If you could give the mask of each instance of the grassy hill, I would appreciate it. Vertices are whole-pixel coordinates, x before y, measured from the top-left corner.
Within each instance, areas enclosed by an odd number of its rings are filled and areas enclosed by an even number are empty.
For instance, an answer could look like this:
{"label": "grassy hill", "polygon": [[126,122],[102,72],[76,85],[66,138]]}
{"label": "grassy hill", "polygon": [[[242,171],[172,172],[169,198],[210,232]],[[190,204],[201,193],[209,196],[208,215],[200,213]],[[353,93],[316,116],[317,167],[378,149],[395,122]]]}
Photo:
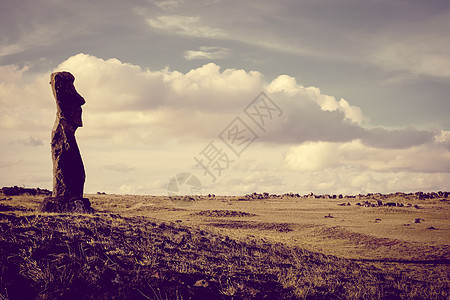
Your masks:
{"label": "grassy hill", "polygon": [[414,279],[396,270],[381,269],[369,262],[360,262],[319,253],[255,237],[239,239],[174,222],[166,222],[148,217],[132,216],[125,217],[115,213],[100,212],[90,215],[52,214],[39,214],[33,211],[33,199],[18,199],[0,205],[0,299],[449,299],[449,285],[445,277],[441,280]]}

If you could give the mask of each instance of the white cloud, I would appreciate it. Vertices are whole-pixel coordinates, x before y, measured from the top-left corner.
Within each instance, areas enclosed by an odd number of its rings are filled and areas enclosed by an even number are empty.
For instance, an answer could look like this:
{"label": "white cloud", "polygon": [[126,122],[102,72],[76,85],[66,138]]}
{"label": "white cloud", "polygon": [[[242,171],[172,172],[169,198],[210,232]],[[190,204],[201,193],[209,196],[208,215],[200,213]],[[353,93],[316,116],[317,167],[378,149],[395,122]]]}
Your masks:
{"label": "white cloud", "polygon": [[221,71],[219,66],[211,63],[190,71],[185,74],[167,69],[160,71],[153,71],[129,64],[123,63],[115,59],[103,60],[83,53],[70,58],[58,66],[57,70],[66,70],[72,72],[76,78],[75,85],[79,93],[85,98],[87,103],[83,107],[85,128],[79,133],[88,137],[97,138],[101,137],[111,139],[119,143],[130,142],[136,137],[140,143],[144,140],[156,142],[169,138],[204,137],[216,136],[221,128],[248,102],[252,100],[263,88],[262,73],[231,69]]}
{"label": "white cloud", "polygon": [[21,79],[24,73],[29,70],[29,66],[25,66],[21,68],[20,68],[16,65],[8,65],[4,66],[0,66],[0,82],[2,89],[3,93],[7,87],[8,88],[9,84],[14,83]]}
{"label": "white cloud", "polygon": [[109,164],[105,165],[102,167],[103,169],[118,172],[123,173],[127,173],[136,169],[133,167],[127,165],[123,163],[116,163],[114,164]]}
{"label": "white cloud", "polygon": [[0,129],[7,130],[8,138],[16,133],[15,130],[22,130],[11,141],[18,136],[28,135],[39,136],[41,131],[47,128],[45,121],[53,118],[55,112],[51,113],[51,109],[54,108],[54,101],[46,101],[46,97],[53,97],[48,85],[49,80],[47,76],[39,75],[30,82],[25,75],[30,67],[26,66],[20,68],[14,64],[8,66],[0,66],[0,104],[2,108],[0,112]]}
{"label": "white cloud", "polygon": [[[95,15],[91,9],[86,9],[87,6],[83,3],[76,5],[69,4],[62,1],[57,2],[52,1],[37,3],[33,1],[26,0],[24,1],[10,1],[2,3],[2,14],[0,20],[0,28],[3,29],[0,41],[0,57],[20,53],[37,48],[53,45],[58,41],[67,40],[82,33],[87,33],[91,32],[98,17],[94,18],[88,18]],[[73,26],[72,17],[78,21],[77,26]],[[83,15],[76,17],[81,11],[83,11]]]}
{"label": "white cloud", "polygon": [[180,11],[186,10],[187,7],[194,7],[199,4],[200,4],[201,8],[212,4],[213,5],[221,1],[222,0],[206,0],[199,2],[195,0],[157,0],[155,1],[150,1],[152,2],[159,8],[164,11],[174,11],[178,9],[182,10]]}
{"label": "white cloud", "polygon": [[189,50],[184,52],[184,58],[187,60],[206,60],[221,59],[229,56],[230,52],[230,49],[221,47],[208,47],[204,46],[199,48],[199,50]]}
{"label": "white cloud", "polygon": [[164,11],[169,11],[174,9],[178,7],[180,3],[180,1],[178,0],[167,0],[165,1],[157,1],[156,0],[155,5]]}
{"label": "white cloud", "polygon": [[[56,70],[72,72],[76,78],[75,87],[86,100],[83,110],[84,127],[77,130],[77,137],[88,175],[87,186],[92,193],[97,191],[138,193],[164,193],[164,182],[180,172],[187,170],[195,165],[194,157],[212,140],[218,141],[218,135],[263,89],[283,111],[283,115],[272,122],[266,132],[258,131],[259,139],[240,157],[231,157],[236,161],[218,184],[214,185],[205,184],[211,193],[240,193],[265,190],[272,193],[312,191],[318,192],[392,191],[396,186],[415,190],[408,180],[409,175],[417,185],[417,189],[426,189],[440,186],[445,188],[450,170],[450,133],[446,131],[434,131],[418,130],[412,127],[399,129],[364,127],[366,117],[360,109],[347,101],[323,94],[318,88],[301,86],[293,77],[282,75],[267,84],[260,72],[232,69],[221,70],[220,66],[210,63],[184,73],[167,69],[154,71],[114,59],[104,60],[87,54],[78,54],[61,63]],[[16,182],[25,179],[30,182],[46,169],[51,180],[51,161],[49,148],[41,147],[24,147],[12,142],[19,136],[29,136],[34,138],[22,142],[48,141],[55,116],[55,105],[49,82],[50,71],[27,78],[28,70],[14,66],[0,67],[0,100],[3,109],[0,113],[2,167],[14,169],[2,182]]]}
{"label": "white cloud", "polygon": [[287,169],[304,172],[307,171],[317,171],[338,166],[340,162],[337,158],[338,158],[336,151],[338,147],[338,143],[324,142],[308,142],[310,143],[305,143],[298,146],[294,146],[289,149],[285,155],[284,164]]}
{"label": "white cloud", "polygon": [[153,71],[129,64],[123,63],[116,59],[104,60],[88,55],[80,54],[70,58],[58,66],[59,70],[70,70],[76,77],[75,83],[81,94],[88,100],[93,99],[88,105],[98,111],[136,111],[151,110],[163,107],[170,107],[180,109],[205,110],[218,109],[233,110],[239,107],[239,102],[248,97],[253,97],[262,86],[262,75],[258,72],[230,69],[220,72],[220,66],[210,63],[196,69],[191,70],[185,74],[167,69],[160,71]]}
{"label": "white cloud", "polygon": [[379,36],[374,38],[373,50],[371,57],[373,62],[389,70],[397,70],[406,71],[416,76],[424,75],[429,76],[445,78],[450,78],[450,38],[446,33],[450,24],[450,14],[446,11],[431,18],[427,18],[423,20],[414,20],[414,23],[407,24],[408,30],[406,33],[404,28],[389,28],[386,32],[382,32]]}
{"label": "white cloud", "polygon": [[389,70],[398,70],[407,71],[416,76],[423,75],[446,78],[450,77],[450,61],[449,56],[450,38],[444,38],[440,37],[430,38],[428,35],[423,37],[419,36],[407,39],[392,41],[380,48],[373,56],[375,62],[380,65]]}
{"label": "white cloud", "polygon": [[156,29],[175,34],[194,37],[201,38],[223,38],[227,36],[227,34],[224,30],[206,25],[200,17],[185,16],[177,15],[163,15],[152,18],[148,18],[147,21],[150,26]]}
{"label": "white cloud", "polygon": [[26,46],[26,45],[15,43],[17,44],[6,45],[0,49],[0,57],[23,52],[27,47]]}
{"label": "white cloud", "polygon": [[366,145],[375,147],[380,148],[390,148],[403,149],[408,148],[413,146],[422,145],[426,143],[431,142],[434,137],[436,133],[431,131],[421,130],[415,129],[412,125],[404,128],[398,129],[387,129],[379,127],[366,130],[365,134],[361,138]]}
{"label": "white cloud", "polygon": [[[264,141],[275,143],[301,143],[309,141],[344,142],[360,139],[365,144],[379,148],[406,148],[425,143],[433,137],[433,133],[428,131],[420,131],[411,127],[402,129],[367,128],[363,127],[367,118],[359,108],[342,99],[338,101],[335,97],[323,94],[318,87],[305,87],[297,83],[295,78],[285,75],[280,76],[267,84],[260,72],[231,69],[221,70],[219,65],[210,63],[184,73],[168,70],[154,71],[114,59],[104,60],[87,54],[78,54],[61,63],[56,70],[64,70],[72,72],[76,78],[75,85],[80,94],[86,99],[87,103],[83,107],[85,128],[78,133],[86,138],[107,139],[118,144],[137,142],[149,143],[161,141],[165,139],[211,138],[216,136],[261,90],[265,90],[286,112],[280,120],[273,125],[264,137]],[[54,118],[54,101],[48,81],[49,73],[40,75],[28,84],[22,77],[27,68],[18,69],[13,66],[0,67],[0,76],[8,79],[0,83],[0,93],[3,110],[0,124],[3,128],[38,131],[40,137],[53,124],[48,121]],[[36,119],[36,112],[41,117]]]}
{"label": "white cloud", "polygon": [[266,90],[273,93],[282,92],[290,96],[305,97],[317,103],[323,111],[337,111],[341,112],[345,115],[345,119],[347,119],[354,123],[359,124],[368,121],[368,117],[364,115],[359,107],[352,106],[344,98],[338,101],[332,96],[322,94],[319,88],[315,87],[305,87],[297,83],[295,78],[285,75],[281,75],[272,81]]}
{"label": "white cloud", "polygon": [[381,149],[388,148],[403,149],[424,144],[432,140],[435,133],[428,130],[419,130],[411,126],[402,128],[367,127],[368,117],[364,115],[360,108],[352,105],[344,99],[337,101],[335,97],[321,93],[319,88],[311,86],[305,87],[297,83],[295,78],[285,75],[281,75],[268,84],[267,91],[274,99],[278,99],[289,113],[283,118],[278,127],[272,129],[267,139],[277,142],[294,143],[300,144],[307,141],[342,142],[347,142],[357,139],[361,140],[363,144]]}
{"label": "white cloud", "polygon": [[[285,155],[283,164],[286,169],[303,172],[316,171],[341,167],[348,167],[363,170],[382,172],[391,172],[408,171],[426,173],[450,173],[450,149],[444,146],[448,141],[449,132],[442,132],[436,136],[432,143],[428,143],[418,146],[405,149],[380,149],[364,145],[360,140],[354,140],[350,142],[339,143],[325,142],[314,142],[306,143],[296,146],[292,146]],[[447,137],[445,141],[441,141],[443,136]]]}
{"label": "white cloud", "polygon": [[31,146],[34,147],[43,145],[43,144],[42,140],[38,138],[34,138],[31,136],[27,137],[29,138],[19,138],[12,141],[11,144],[17,143],[20,144],[27,146]]}
{"label": "white cloud", "polygon": [[23,160],[16,159],[15,160],[9,161],[0,161],[0,168],[10,168],[15,166],[23,162],[21,161]]}
{"label": "white cloud", "polygon": [[29,28],[29,31],[21,32],[19,36],[14,37],[16,41],[10,44],[0,44],[3,47],[0,47],[0,57],[10,55],[21,53],[33,47],[49,46],[62,37],[61,31],[59,27],[45,26],[40,24]]}

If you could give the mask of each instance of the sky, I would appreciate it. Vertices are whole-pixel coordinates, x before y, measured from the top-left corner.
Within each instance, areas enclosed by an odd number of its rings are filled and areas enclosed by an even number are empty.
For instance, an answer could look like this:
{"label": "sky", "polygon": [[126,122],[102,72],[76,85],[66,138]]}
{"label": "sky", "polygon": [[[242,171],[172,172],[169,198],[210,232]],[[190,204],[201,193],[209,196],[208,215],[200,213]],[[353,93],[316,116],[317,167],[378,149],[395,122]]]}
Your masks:
{"label": "sky", "polygon": [[49,82],[51,72],[70,71],[75,77],[75,88],[86,100],[83,110],[83,126],[77,130],[76,135],[86,171],[85,193],[146,194],[154,195],[193,194],[241,195],[254,192],[316,194],[359,194],[450,190],[450,34],[450,2],[446,0],[283,0],[279,1],[191,0],[79,0],[3,0],[0,4],[0,184],[52,189],[51,131],[55,120],[56,106]]}

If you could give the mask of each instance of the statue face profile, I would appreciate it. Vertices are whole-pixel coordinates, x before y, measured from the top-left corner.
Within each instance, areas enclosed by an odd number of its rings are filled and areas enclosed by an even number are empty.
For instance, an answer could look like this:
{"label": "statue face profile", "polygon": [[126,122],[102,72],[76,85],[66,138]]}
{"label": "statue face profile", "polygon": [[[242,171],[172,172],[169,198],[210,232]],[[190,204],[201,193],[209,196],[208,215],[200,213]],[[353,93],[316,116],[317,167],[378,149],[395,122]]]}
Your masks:
{"label": "statue face profile", "polygon": [[53,93],[57,103],[58,111],[61,120],[64,120],[75,128],[83,126],[82,121],[81,114],[82,116],[82,110],[81,106],[85,104],[85,100],[76,90],[73,83],[75,79],[71,73],[67,72],[58,72],[51,74],[51,79],[50,84],[52,85]]}

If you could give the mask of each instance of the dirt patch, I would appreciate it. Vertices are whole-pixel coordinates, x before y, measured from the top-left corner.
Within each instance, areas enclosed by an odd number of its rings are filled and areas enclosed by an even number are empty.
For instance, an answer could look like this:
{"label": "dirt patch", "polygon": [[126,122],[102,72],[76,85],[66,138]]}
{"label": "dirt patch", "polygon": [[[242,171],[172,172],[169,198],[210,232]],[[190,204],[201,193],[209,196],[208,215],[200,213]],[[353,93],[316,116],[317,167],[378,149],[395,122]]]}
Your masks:
{"label": "dirt patch", "polygon": [[381,246],[390,246],[397,245],[401,243],[401,241],[392,239],[384,238],[379,238],[363,234],[352,232],[345,229],[341,227],[332,227],[328,228],[321,228],[316,230],[316,233],[326,238],[333,239],[341,239],[348,240],[355,244],[360,244],[364,245],[368,248],[375,249],[379,248]]}
{"label": "dirt patch", "polygon": [[314,234],[324,238],[336,241],[337,240],[345,241],[347,243],[363,249],[366,253],[366,257],[371,257],[384,261],[398,261],[424,263],[428,262],[431,263],[438,261],[449,261],[450,255],[450,246],[446,245],[426,245],[419,243],[411,242],[407,242],[395,239],[385,238],[381,238],[369,235],[353,232],[338,226],[336,227],[315,229]]}
{"label": "dirt patch", "polygon": [[171,212],[180,211],[185,211],[187,210],[182,208],[164,207],[158,207],[148,206],[144,206],[142,207],[134,208],[130,209],[130,210],[138,212],[147,211],[167,211]]}
{"label": "dirt patch", "polygon": [[257,215],[255,214],[240,211],[224,210],[205,210],[207,211],[202,211],[190,214],[196,216],[217,217],[252,217]]}
{"label": "dirt patch", "polygon": [[268,230],[280,232],[288,232],[293,231],[292,224],[284,223],[271,223],[261,222],[241,221],[225,221],[221,222],[211,222],[207,224],[210,226],[231,229],[243,229],[264,230]]}

